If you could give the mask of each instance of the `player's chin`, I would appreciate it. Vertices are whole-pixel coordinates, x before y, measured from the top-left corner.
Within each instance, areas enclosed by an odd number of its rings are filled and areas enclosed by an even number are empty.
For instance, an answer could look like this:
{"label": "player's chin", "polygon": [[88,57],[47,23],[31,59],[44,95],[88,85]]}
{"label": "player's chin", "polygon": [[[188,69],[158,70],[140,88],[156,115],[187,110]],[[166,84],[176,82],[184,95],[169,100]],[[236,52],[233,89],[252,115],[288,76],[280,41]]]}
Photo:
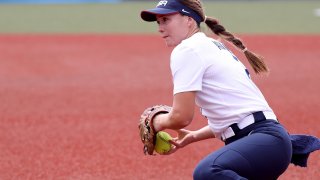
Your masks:
{"label": "player's chin", "polygon": [[167,47],[174,47],[178,45],[178,43],[176,43],[176,42],[169,39],[167,39],[165,40]]}

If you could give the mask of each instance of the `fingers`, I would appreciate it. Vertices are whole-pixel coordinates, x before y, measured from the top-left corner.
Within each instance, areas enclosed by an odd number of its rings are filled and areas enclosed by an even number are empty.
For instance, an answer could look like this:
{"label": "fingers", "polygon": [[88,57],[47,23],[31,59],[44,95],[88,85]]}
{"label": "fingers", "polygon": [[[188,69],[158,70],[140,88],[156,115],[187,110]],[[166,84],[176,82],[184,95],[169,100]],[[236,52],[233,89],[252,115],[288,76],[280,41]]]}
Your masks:
{"label": "fingers", "polygon": [[175,147],[179,147],[181,145],[175,141],[177,140],[171,139],[173,140],[169,140],[169,143],[175,146]]}
{"label": "fingers", "polygon": [[160,155],[169,155],[175,153],[178,149],[178,147],[176,146],[172,146],[170,150],[169,151],[162,154]]}
{"label": "fingers", "polygon": [[169,155],[175,153],[178,149],[184,147],[187,143],[188,145],[188,135],[191,131],[184,129],[180,129],[175,131],[178,133],[178,136],[173,138],[170,140],[169,141],[170,145],[171,143],[171,147],[170,151],[167,152],[161,155]]}
{"label": "fingers", "polygon": [[166,152],[161,154],[162,155],[169,155],[174,153],[178,150],[180,146],[179,143],[178,144],[175,140],[171,139],[173,140],[169,140],[169,142],[171,145],[171,149],[170,150]]}

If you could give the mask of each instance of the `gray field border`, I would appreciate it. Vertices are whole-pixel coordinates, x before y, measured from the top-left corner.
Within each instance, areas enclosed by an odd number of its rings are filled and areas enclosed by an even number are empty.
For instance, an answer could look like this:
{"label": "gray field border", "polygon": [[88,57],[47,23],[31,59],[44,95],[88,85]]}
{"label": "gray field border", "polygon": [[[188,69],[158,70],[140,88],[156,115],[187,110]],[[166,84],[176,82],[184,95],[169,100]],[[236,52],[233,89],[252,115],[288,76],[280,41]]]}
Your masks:
{"label": "gray field border", "polygon": [[[142,21],[139,16],[140,11],[144,9],[153,8],[156,3],[144,2],[125,2],[123,3],[85,4],[24,4],[4,4],[0,5],[0,33],[112,33],[139,34],[143,33],[152,34],[157,32],[157,27],[155,23],[147,23]],[[204,4],[207,16],[214,16],[226,27],[231,31],[236,33],[257,34],[320,34],[320,1],[281,1],[277,2],[273,1],[241,1],[211,2],[205,1]]]}

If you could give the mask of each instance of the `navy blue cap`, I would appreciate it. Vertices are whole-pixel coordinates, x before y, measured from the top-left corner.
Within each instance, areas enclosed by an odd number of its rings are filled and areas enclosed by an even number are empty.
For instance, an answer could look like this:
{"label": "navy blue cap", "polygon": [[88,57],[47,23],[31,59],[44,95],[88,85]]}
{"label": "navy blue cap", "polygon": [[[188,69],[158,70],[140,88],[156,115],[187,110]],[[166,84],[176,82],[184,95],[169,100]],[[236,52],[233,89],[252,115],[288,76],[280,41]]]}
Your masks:
{"label": "navy blue cap", "polygon": [[203,19],[200,15],[190,8],[184,5],[177,0],[160,0],[155,8],[142,11],[141,14],[140,13],[142,19],[149,22],[156,21],[156,15],[167,15],[171,14],[180,13],[184,15],[192,17],[198,24],[203,21]]}

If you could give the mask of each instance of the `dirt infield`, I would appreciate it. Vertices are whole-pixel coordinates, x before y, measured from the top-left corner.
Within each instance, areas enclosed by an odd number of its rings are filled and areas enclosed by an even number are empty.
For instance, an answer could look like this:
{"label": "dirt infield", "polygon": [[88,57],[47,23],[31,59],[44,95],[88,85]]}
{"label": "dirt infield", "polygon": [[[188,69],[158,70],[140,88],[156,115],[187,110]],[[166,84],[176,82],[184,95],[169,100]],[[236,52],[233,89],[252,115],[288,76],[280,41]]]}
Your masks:
{"label": "dirt infield", "polygon": [[[192,172],[198,161],[206,155],[223,145],[219,140],[209,140],[191,145],[170,156],[143,156],[142,147],[138,134],[137,123],[140,113],[148,106],[155,104],[171,104],[172,94],[172,85],[169,68],[169,58],[171,49],[167,48],[158,36],[102,35],[0,35],[0,172],[0,180],[54,179],[65,180],[118,180],[123,179],[140,180],[144,179],[165,180],[185,180],[192,179]],[[265,56],[272,72],[268,77],[253,76],[253,79],[258,85],[282,122],[291,133],[311,134],[320,137],[319,119],[320,99],[319,89],[320,85],[320,36],[261,36],[243,36],[241,38],[247,43],[248,47]],[[290,165],[289,169],[281,176],[280,180],[320,179],[320,151],[310,155],[308,168],[301,168]],[[197,110],[196,119],[190,124],[190,129],[197,129],[206,123]],[[243,60],[243,55],[236,53]]]}

